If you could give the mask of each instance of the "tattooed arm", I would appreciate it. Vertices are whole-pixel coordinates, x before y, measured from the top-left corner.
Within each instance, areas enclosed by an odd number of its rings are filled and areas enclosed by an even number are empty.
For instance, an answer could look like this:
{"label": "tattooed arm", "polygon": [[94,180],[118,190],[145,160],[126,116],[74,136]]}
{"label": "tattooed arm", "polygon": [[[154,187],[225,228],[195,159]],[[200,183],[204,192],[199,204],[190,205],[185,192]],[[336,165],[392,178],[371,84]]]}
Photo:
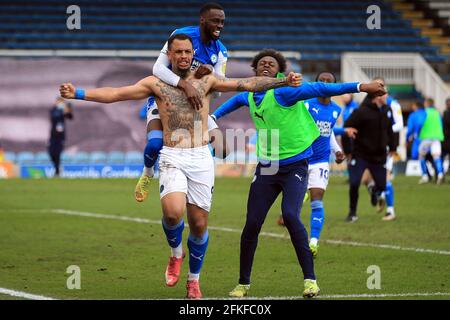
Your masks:
{"label": "tattooed arm", "polygon": [[[152,85],[156,82],[156,78],[151,76],[141,80],[134,85],[115,88],[111,87],[107,87],[85,90],[84,100],[105,103],[110,103],[129,100],[138,100],[146,98],[153,95]],[[60,92],[62,97],[74,100],[76,88],[70,83],[65,83],[60,86]]]}
{"label": "tattooed arm", "polygon": [[231,91],[249,91],[253,92],[260,91],[264,91],[275,88],[289,86],[296,87],[301,84],[301,75],[296,73],[290,72],[288,77],[282,78],[258,77],[247,78],[239,79],[234,79],[220,78],[216,77],[212,85],[211,90],[222,92]]}

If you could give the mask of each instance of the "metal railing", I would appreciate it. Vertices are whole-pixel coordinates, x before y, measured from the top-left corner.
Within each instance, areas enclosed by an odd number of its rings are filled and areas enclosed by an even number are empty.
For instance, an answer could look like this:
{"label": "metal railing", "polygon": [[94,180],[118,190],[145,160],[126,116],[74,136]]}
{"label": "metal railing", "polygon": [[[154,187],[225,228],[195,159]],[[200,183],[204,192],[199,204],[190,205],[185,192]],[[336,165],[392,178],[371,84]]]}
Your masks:
{"label": "metal railing", "polygon": [[[441,111],[445,110],[445,101],[450,95],[450,89],[447,85],[421,55],[417,53],[342,53],[341,66],[342,78],[344,82],[355,81],[365,82],[376,76],[380,76],[384,78],[388,84],[413,84],[415,87],[423,96],[433,98],[437,109]],[[354,98],[360,101],[364,98],[357,94]]]}

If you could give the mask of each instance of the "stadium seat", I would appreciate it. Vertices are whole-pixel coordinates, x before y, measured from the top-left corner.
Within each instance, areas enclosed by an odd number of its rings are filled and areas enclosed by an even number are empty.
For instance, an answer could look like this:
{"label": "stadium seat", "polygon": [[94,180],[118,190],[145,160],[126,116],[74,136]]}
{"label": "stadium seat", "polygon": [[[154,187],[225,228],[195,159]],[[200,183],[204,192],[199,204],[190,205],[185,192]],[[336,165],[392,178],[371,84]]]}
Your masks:
{"label": "stadium seat", "polygon": [[125,163],[130,164],[143,164],[143,153],[139,151],[127,151],[125,155]]}
{"label": "stadium seat", "polygon": [[61,163],[64,164],[70,164],[74,163],[74,155],[73,153],[69,153],[63,152],[61,156]]}
{"label": "stadium seat", "polygon": [[34,160],[36,164],[42,164],[40,165],[47,164],[51,164],[51,160],[49,154],[46,152],[39,152],[35,154],[35,160]]}
{"label": "stadium seat", "polygon": [[106,163],[107,159],[107,155],[105,152],[101,151],[95,151],[90,154],[90,163]]}
{"label": "stadium seat", "polygon": [[[230,51],[243,50],[260,50],[273,43],[278,50],[302,52],[302,57],[321,57],[325,59],[339,59],[342,52],[355,51],[420,52],[427,60],[444,61],[446,57],[441,54],[439,49],[431,44],[429,38],[425,36],[398,12],[394,10],[391,3],[379,0],[333,0],[319,1],[299,0],[295,1],[257,0],[246,1],[224,0],[220,3],[226,8],[226,30],[221,38]],[[110,1],[100,4],[88,0],[76,1],[83,9],[83,33],[67,32],[66,25],[60,23],[60,13],[66,9],[64,5],[57,1],[46,1],[41,6],[20,2],[2,6],[0,13],[0,49],[53,49],[160,50],[162,45],[175,27],[198,24],[198,9],[204,2],[199,0],[171,1],[169,6],[166,0],[127,1],[127,7],[115,1]],[[369,5],[377,5],[382,11],[382,30],[371,30],[365,27],[367,18],[366,11]],[[439,6],[444,13],[448,11],[447,6],[443,9]]]}
{"label": "stadium seat", "polygon": [[34,153],[30,152],[19,152],[16,159],[17,163],[22,165],[27,164],[31,164],[34,162],[35,158],[35,157]]}
{"label": "stadium seat", "polygon": [[6,151],[5,153],[4,151],[4,159],[8,161],[15,162],[16,160],[16,153],[10,151]]}
{"label": "stadium seat", "polygon": [[107,158],[107,162],[110,163],[124,163],[125,159],[125,153],[120,151],[112,151],[108,153]]}
{"label": "stadium seat", "polygon": [[90,154],[86,152],[77,152],[73,157],[73,163],[80,164],[85,164],[89,163],[90,158]]}

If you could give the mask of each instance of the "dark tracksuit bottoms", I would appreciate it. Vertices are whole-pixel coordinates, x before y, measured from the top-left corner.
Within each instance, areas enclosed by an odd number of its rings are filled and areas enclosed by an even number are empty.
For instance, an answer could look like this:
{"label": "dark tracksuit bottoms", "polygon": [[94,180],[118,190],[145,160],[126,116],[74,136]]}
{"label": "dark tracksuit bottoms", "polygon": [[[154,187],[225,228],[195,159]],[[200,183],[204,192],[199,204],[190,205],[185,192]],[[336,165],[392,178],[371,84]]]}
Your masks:
{"label": "dark tracksuit bottoms", "polygon": [[349,164],[349,178],[350,188],[349,192],[350,200],[350,215],[356,215],[358,199],[358,191],[360,184],[361,178],[365,169],[369,170],[375,182],[375,191],[379,196],[386,188],[386,166],[385,168],[387,150],[392,151],[396,151],[397,143],[392,128],[392,118],[390,115],[393,111],[386,105],[379,107],[372,102],[370,97],[366,97],[359,108],[355,110],[345,122],[344,127],[351,127],[356,128],[358,132],[354,141],[353,158]]}
{"label": "dark tracksuit bottoms", "polygon": [[308,234],[300,219],[300,213],[304,197],[307,190],[308,176],[308,161],[306,159],[279,167],[277,174],[273,175],[267,175],[261,174],[261,162],[257,166],[254,179],[250,187],[249,195],[247,205],[247,212],[246,223],[241,236],[240,269],[239,284],[250,284],[250,278],[253,261],[258,242],[258,237],[268,211],[281,192],[283,196],[282,201],[282,214],[286,228],[287,228],[305,279],[315,279],[313,259],[308,242]]}
{"label": "dark tracksuit bottoms", "polygon": [[351,160],[348,166],[349,171],[350,195],[350,215],[356,215],[357,206],[359,195],[359,188],[362,176],[365,170],[368,169],[372,176],[374,180],[375,184],[375,191],[378,195],[385,191],[387,179],[386,177],[387,173],[386,170],[385,163],[378,163],[370,162],[360,157],[357,156]]}

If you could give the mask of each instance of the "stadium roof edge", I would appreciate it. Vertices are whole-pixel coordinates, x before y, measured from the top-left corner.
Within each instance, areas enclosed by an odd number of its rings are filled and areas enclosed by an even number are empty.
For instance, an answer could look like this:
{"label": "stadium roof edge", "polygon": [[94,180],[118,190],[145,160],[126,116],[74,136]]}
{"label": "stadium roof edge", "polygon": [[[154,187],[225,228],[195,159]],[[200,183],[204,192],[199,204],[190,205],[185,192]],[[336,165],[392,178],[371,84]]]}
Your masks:
{"label": "stadium roof edge", "polygon": [[[46,50],[30,49],[0,49],[0,57],[107,57],[130,58],[156,58],[160,55],[160,50],[56,50],[50,49]],[[228,53],[229,57],[236,58],[252,58],[260,51],[229,51]],[[301,60],[301,53],[292,51],[281,51],[286,58]]]}

